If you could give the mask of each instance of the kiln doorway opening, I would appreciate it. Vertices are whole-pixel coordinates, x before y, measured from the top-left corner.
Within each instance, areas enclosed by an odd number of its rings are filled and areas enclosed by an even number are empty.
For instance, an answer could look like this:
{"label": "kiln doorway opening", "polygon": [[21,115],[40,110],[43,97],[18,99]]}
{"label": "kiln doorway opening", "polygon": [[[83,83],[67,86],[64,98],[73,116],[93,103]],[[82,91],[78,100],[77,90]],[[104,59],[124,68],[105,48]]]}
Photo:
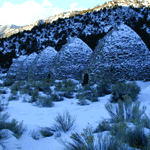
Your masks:
{"label": "kiln doorway opening", "polygon": [[88,84],[89,76],[87,73],[83,75],[85,76],[84,77],[82,85],[83,86],[87,84]]}
{"label": "kiln doorway opening", "polygon": [[48,73],[48,79],[52,78],[51,77],[50,73],[49,75]]}

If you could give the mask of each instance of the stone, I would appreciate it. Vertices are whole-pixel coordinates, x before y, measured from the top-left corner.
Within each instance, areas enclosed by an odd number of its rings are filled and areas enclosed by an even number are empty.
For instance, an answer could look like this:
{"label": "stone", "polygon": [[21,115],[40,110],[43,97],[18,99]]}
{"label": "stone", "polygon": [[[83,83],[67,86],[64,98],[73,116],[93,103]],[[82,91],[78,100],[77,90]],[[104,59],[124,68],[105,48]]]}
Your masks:
{"label": "stone", "polygon": [[101,39],[100,39],[91,56],[89,65],[87,67],[84,71],[82,75],[82,79],[83,83],[81,84],[94,83],[103,79],[109,79],[113,82],[120,80],[120,81],[133,80],[150,80],[150,54],[149,50],[138,34],[128,26],[122,23],[119,25],[117,25]]}
{"label": "stone", "polygon": [[54,75],[56,79],[60,80],[68,78],[72,78],[77,80],[80,79],[81,79],[81,74],[86,67],[89,62],[89,58],[91,55],[93,51],[92,50],[89,46],[80,39],[76,37],[70,37],[67,39],[67,43],[64,45],[62,47],[55,57],[54,62],[51,69],[50,69],[53,74]]}
{"label": "stone", "polygon": [[38,55],[33,62],[32,65],[29,70],[28,75],[28,79],[32,79],[36,80],[45,79],[51,78],[52,73],[50,76],[50,69],[52,66],[52,64],[54,60],[54,58],[57,53],[57,51],[53,48],[49,46],[46,48],[40,53]]}
{"label": "stone", "polygon": [[27,57],[27,55],[22,55],[16,59],[13,59],[13,62],[10,67],[7,73],[7,77],[9,78],[13,78],[16,79],[16,76],[18,72],[19,71],[21,66],[23,62]]}
{"label": "stone", "polygon": [[19,80],[26,80],[27,79],[29,70],[32,65],[32,64],[37,56],[38,55],[34,52],[35,53],[30,54],[23,62],[18,73],[17,72],[17,76],[16,79]]}

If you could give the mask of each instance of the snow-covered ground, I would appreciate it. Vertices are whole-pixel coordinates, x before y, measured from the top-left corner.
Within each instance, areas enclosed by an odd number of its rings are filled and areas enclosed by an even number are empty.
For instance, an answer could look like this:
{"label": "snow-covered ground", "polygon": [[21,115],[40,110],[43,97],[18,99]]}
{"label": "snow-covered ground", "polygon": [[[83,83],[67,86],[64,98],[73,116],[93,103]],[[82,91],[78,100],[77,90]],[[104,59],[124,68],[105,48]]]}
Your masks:
{"label": "snow-covered ground", "polygon": [[[45,137],[41,138],[38,140],[33,139],[31,136],[31,132],[34,131],[38,131],[39,127],[51,127],[55,122],[54,117],[56,117],[58,112],[62,114],[64,110],[68,110],[71,114],[72,116],[76,117],[76,126],[73,130],[69,131],[66,133],[61,132],[61,137],[63,140],[70,141],[71,132],[72,133],[76,132],[81,133],[83,130],[88,124],[88,123],[94,127],[92,128],[96,128],[99,122],[103,120],[103,118],[110,118],[110,117],[107,110],[106,110],[104,105],[109,101],[111,95],[107,95],[103,97],[98,97],[99,101],[98,102],[94,102],[89,105],[81,106],[77,104],[78,100],[74,98],[72,99],[64,98],[64,100],[60,102],[54,102],[54,106],[52,107],[41,108],[33,105],[32,103],[28,103],[22,102],[23,98],[28,99],[28,95],[24,95],[17,101],[10,101],[8,106],[7,109],[2,112],[3,113],[9,112],[10,116],[10,120],[14,118],[21,123],[22,119],[25,126],[26,124],[27,128],[26,132],[22,135],[20,139],[17,139],[13,136],[10,138],[4,141],[5,149],[6,150],[15,150],[19,149],[24,150],[63,150],[64,146],[59,142],[59,137],[54,138],[54,135],[50,137]],[[138,99],[141,103],[140,107],[141,109],[143,105],[147,107],[146,112],[146,113],[150,118],[149,114],[150,110],[150,82],[146,82],[138,81],[136,83],[141,87],[141,91],[139,95]],[[8,95],[4,94],[0,95],[2,97],[5,96],[5,99],[10,96],[8,91]]]}

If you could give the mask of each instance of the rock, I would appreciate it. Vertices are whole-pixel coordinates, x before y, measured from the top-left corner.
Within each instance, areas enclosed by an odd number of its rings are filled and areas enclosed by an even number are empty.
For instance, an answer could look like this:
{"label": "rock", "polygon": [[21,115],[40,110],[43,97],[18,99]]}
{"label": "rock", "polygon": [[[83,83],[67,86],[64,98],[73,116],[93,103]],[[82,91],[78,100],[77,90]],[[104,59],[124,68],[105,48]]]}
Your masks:
{"label": "rock", "polygon": [[44,79],[44,78],[48,79],[46,78],[51,78],[50,75],[50,68],[52,67],[52,63],[56,54],[57,54],[57,51],[53,48],[49,46],[46,48],[39,54],[38,55],[33,62],[32,65],[29,70],[28,74],[28,78],[31,79],[31,78],[35,80]]}
{"label": "rock", "polygon": [[19,72],[17,73],[17,77],[15,77],[19,80],[23,80],[27,79],[28,75],[28,72],[33,62],[37,56],[38,55],[34,52],[35,53],[30,54],[24,61],[21,66]]}
{"label": "rock", "polygon": [[7,77],[10,78],[16,78],[16,76],[18,72],[19,71],[21,66],[23,62],[27,57],[27,55],[22,55],[16,59],[13,59],[13,62],[9,69],[7,73]]}
{"label": "rock", "polygon": [[68,37],[67,43],[64,45],[62,47],[55,57],[54,62],[51,69],[50,69],[53,74],[56,78],[57,79],[61,80],[66,78],[70,78],[77,79],[77,80],[81,78],[81,74],[82,72],[86,67],[89,62],[89,57],[91,56],[92,52],[91,48],[80,39],[76,37],[70,37],[69,39]]}
{"label": "rock", "polygon": [[111,79],[113,82],[117,80],[150,80],[150,54],[149,50],[138,34],[129,27],[126,25],[122,23],[122,24],[115,26],[104,38],[100,39],[92,55],[91,54],[90,62],[88,66],[84,71],[82,75],[82,78],[83,84],[92,83],[96,82],[102,79]]}

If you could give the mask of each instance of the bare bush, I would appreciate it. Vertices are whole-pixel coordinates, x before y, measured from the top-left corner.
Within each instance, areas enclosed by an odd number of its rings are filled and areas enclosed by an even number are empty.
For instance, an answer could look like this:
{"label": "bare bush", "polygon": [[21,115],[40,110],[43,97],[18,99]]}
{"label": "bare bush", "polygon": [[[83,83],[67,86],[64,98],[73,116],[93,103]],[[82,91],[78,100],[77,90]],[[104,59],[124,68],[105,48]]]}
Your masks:
{"label": "bare bush", "polygon": [[66,132],[70,130],[75,127],[75,125],[74,127],[75,121],[76,119],[70,115],[70,114],[67,110],[61,115],[59,112],[58,114],[54,119],[56,123],[53,125],[56,130]]}

